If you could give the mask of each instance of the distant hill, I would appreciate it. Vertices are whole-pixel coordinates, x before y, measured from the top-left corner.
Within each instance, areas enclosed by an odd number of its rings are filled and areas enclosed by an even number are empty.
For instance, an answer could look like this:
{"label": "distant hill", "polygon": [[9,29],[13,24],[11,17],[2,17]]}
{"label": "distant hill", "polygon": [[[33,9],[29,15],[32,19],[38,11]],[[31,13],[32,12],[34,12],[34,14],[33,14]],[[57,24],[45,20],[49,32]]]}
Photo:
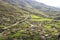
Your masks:
{"label": "distant hill", "polygon": [[46,5],[42,3],[37,2],[32,0],[17,0],[19,1],[15,0],[2,0],[16,6],[20,7],[18,8],[23,8],[24,10],[28,10],[28,11],[32,10],[35,11],[33,10],[43,12],[44,15],[43,16],[46,14],[47,15],[50,17],[55,18],[53,17],[60,16],[60,8],[58,8]]}

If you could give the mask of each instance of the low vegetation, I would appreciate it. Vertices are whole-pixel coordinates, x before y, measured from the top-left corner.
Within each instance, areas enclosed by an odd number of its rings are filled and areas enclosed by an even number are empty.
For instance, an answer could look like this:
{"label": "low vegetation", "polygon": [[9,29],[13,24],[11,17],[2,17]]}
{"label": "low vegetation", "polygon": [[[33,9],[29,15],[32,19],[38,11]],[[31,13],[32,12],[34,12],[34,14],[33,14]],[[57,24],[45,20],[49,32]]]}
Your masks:
{"label": "low vegetation", "polygon": [[[37,10],[31,10],[33,11],[29,10],[31,11],[24,10],[16,6],[14,6],[8,3],[1,1],[0,2],[0,40],[60,40],[59,37],[60,39],[60,20],[55,20],[54,18],[46,17],[42,16],[45,14],[41,15],[43,14],[40,12],[39,11],[35,12],[33,12]],[[40,15],[38,14],[40,13]],[[30,7],[30,6],[29,5],[29,7]],[[36,13],[37,13],[37,14],[36,15]],[[45,15],[45,16],[46,16],[47,15]]]}

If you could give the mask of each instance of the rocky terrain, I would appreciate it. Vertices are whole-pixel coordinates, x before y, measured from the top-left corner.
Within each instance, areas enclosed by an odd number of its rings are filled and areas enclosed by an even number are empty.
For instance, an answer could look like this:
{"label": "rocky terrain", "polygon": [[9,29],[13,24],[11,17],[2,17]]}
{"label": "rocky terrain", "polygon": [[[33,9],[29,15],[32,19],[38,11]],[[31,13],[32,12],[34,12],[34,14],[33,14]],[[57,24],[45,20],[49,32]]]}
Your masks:
{"label": "rocky terrain", "polygon": [[0,0],[0,40],[60,40],[59,37],[60,39],[60,9],[58,8],[53,7],[45,5],[46,4],[41,3],[31,0]]}

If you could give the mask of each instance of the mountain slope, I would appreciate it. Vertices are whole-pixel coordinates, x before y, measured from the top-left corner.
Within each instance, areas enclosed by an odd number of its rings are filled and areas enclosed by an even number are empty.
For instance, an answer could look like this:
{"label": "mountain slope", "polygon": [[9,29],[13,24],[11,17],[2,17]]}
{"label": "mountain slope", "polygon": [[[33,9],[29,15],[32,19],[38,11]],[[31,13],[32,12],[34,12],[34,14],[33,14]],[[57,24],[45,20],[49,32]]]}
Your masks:
{"label": "mountain slope", "polygon": [[[32,4],[31,6],[27,1],[30,1],[28,0],[0,0],[0,40],[46,40],[48,37],[48,40],[58,40],[57,36],[58,38],[60,31],[60,20],[56,20],[58,21],[52,19],[51,16],[49,18],[48,15],[45,14],[45,12],[39,10],[33,7],[32,8]],[[34,0],[33,2],[35,3]],[[33,0],[31,0],[31,1],[32,1]],[[25,3],[25,1],[26,1],[26,2]],[[50,13],[50,12],[49,11],[49,13]],[[54,14],[54,13],[53,12],[53,14]],[[59,19],[59,18],[58,17],[58,19]]]}
{"label": "mountain slope", "polygon": [[[18,19],[17,18],[19,15],[19,18],[22,13],[20,13],[19,9],[16,7],[11,5],[4,2],[1,2],[0,0],[0,12],[1,18],[0,19],[1,19],[0,23],[6,22],[8,23],[12,23],[11,24],[15,22],[13,20],[17,21]],[[3,25],[7,25],[9,24],[5,24]],[[9,22],[7,22],[7,21],[8,21]],[[13,22],[10,22],[11,21]]]}
{"label": "mountain slope", "polygon": [[[16,7],[8,3],[4,2],[0,0],[0,40],[8,40],[8,38],[9,36],[12,35],[13,32],[15,33],[16,31],[18,31],[22,29],[21,26],[22,26],[22,24],[21,23],[24,22],[28,18],[28,16],[26,17],[26,15],[22,13],[25,13],[28,14],[28,12],[23,12],[23,10],[18,8],[18,7]],[[25,23],[25,24],[27,24]],[[19,25],[20,24],[20,25]],[[24,26],[24,25],[23,25]],[[28,26],[28,25],[27,26]],[[20,27],[19,26],[20,26]],[[21,28],[21,29],[20,28]]]}
{"label": "mountain slope", "polygon": [[[38,16],[39,14],[38,12],[40,11],[40,12],[44,12],[42,13],[40,15],[41,15],[45,17],[49,16],[47,17],[54,18],[57,16],[60,16],[60,9],[58,8],[53,7],[45,5],[46,4],[41,3],[31,0],[17,0],[19,1],[15,0],[2,0],[16,6],[20,7],[18,8],[23,8],[24,10],[31,11],[31,10],[39,11],[37,12],[36,15],[38,13]],[[46,14],[47,16],[45,16]],[[35,11],[33,11],[33,12],[34,12]],[[42,15],[43,14],[45,15]]]}

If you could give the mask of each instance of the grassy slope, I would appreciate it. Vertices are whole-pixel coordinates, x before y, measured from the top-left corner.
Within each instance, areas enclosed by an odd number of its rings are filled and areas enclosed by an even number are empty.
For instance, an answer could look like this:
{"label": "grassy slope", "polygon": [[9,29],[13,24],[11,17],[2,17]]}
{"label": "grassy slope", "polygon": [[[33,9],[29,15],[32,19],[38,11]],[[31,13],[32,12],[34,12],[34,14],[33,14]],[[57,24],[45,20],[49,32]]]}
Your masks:
{"label": "grassy slope", "polygon": [[[1,15],[0,19],[3,21],[0,21],[1,22],[0,25],[0,29],[5,31],[1,31],[4,33],[0,33],[0,40],[6,40],[11,39],[9,40],[18,39],[16,40],[20,39],[24,39],[25,37],[25,40],[33,40],[31,39],[36,40],[42,39],[40,40],[45,40],[45,36],[47,35],[50,39],[50,40],[54,40],[54,39],[57,40],[57,39],[55,39],[55,37],[56,35],[56,38],[59,33],[58,31],[60,28],[60,21],[54,21],[53,19],[47,18],[42,17],[35,14],[31,14],[31,9],[30,12],[25,11],[14,6],[10,4],[6,3],[2,1],[0,1],[0,15],[1,13],[0,17]],[[4,29],[2,29],[16,23],[17,22],[22,21],[20,20],[24,20],[25,17],[26,19],[26,17],[29,13],[29,19],[28,19],[24,21],[22,22],[24,23],[20,23],[10,28],[5,29],[7,30]],[[39,14],[38,10],[37,12],[33,12],[37,10],[33,10],[32,13],[37,13],[38,12]],[[52,37],[53,37],[54,37],[53,39]],[[21,16],[22,16],[22,17],[21,18]],[[24,17],[23,18],[23,16],[24,16]],[[11,18],[10,19],[10,17],[11,17]],[[44,37],[44,38],[43,39],[43,37]]]}

